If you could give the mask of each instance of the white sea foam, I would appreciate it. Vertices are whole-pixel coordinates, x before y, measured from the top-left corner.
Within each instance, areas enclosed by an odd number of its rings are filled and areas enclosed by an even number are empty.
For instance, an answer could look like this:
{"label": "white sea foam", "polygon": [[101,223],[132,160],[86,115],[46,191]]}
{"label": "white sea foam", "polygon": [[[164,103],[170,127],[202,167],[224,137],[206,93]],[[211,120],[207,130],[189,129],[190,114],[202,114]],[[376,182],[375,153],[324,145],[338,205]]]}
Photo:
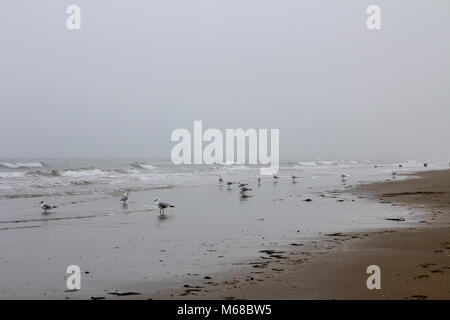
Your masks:
{"label": "white sea foam", "polygon": [[0,178],[17,178],[25,176],[26,173],[24,172],[0,172]]}
{"label": "white sea foam", "polygon": [[135,162],[131,164],[132,167],[140,169],[153,170],[158,168],[150,164],[142,162]]}
{"label": "white sea foam", "polygon": [[141,167],[145,169],[152,170],[156,169],[156,167],[152,165],[148,164],[141,164]]}
{"label": "white sea foam", "polygon": [[233,165],[231,166],[227,166],[226,169],[229,170],[248,170],[252,169],[244,165]]}
{"label": "white sea foam", "polygon": [[299,161],[298,164],[299,166],[304,167],[310,167],[317,166],[317,165],[316,161]]}
{"label": "white sea foam", "polygon": [[7,162],[2,162],[1,161],[0,166],[11,169],[26,168],[41,168],[44,166],[43,163],[39,162],[17,162],[13,163]]}
{"label": "white sea foam", "polygon": [[136,169],[129,169],[124,171],[126,172],[124,173],[133,174],[141,174],[141,171],[140,171]]}
{"label": "white sea foam", "polygon": [[317,165],[332,166],[340,164],[337,162],[339,161],[317,161]]}
{"label": "white sea foam", "polygon": [[[50,161],[36,163],[14,162],[0,162],[0,184],[4,186],[0,193],[0,197],[5,196],[18,197],[29,194],[52,195],[63,192],[74,192],[107,193],[114,192],[118,189],[137,190],[144,190],[166,186],[193,186],[211,184],[217,184],[219,175],[226,181],[255,181],[259,174],[259,166],[254,166],[241,164],[191,165],[174,165],[170,162],[157,161],[157,168],[149,162],[113,161],[70,161]],[[399,164],[403,165],[403,170],[423,168],[423,161],[375,161],[371,164],[367,161],[353,161],[349,160],[335,161],[298,161],[293,160],[281,162],[279,177],[284,178],[289,178],[293,175],[301,175],[306,177],[335,177],[341,172],[348,172],[352,177],[361,172],[371,177],[375,175],[384,175],[394,170],[400,172]],[[432,168],[441,167],[448,167],[448,162],[427,162]],[[15,168],[24,165],[31,167],[20,169]]]}
{"label": "white sea foam", "polygon": [[77,178],[89,178],[94,177],[105,176],[106,172],[103,171],[98,169],[88,169],[84,170],[69,170],[62,173],[62,176],[66,177]]}

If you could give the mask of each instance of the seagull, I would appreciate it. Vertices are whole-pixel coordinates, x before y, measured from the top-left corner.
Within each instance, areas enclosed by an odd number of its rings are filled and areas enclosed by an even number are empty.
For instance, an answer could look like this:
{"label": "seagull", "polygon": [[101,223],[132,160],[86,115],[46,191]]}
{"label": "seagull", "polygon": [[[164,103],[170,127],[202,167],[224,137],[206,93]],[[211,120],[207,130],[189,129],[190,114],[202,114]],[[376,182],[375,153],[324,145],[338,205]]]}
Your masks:
{"label": "seagull", "polygon": [[240,188],[244,187],[248,185],[248,183],[240,183],[239,186]]}
{"label": "seagull", "polygon": [[291,177],[292,177],[293,182],[295,182],[295,178],[296,179],[300,177],[292,175]]}
{"label": "seagull", "polygon": [[253,196],[251,195],[247,195],[246,193],[242,193],[240,196],[240,199],[245,199],[250,198]]}
{"label": "seagull", "polygon": [[164,212],[165,208],[172,207],[172,208],[176,206],[163,202],[159,201],[159,198],[156,198],[154,201],[156,205],[160,210],[160,214],[163,214],[164,216]]}
{"label": "seagull", "polygon": [[223,178],[221,177],[219,177],[219,183],[222,183],[223,182]]}
{"label": "seagull", "polygon": [[128,199],[128,194],[125,192],[120,200],[121,202],[122,200],[124,205]]}
{"label": "seagull", "polygon": [[47,204],[43,201],[41,201],[40,204],[40,206],[44,211],[46,213],[50,210],[54,208],[57,208],[57,206],[51,206]]}
{"label": "seagull", "polygon": [[230,188],[232,184],[233,186],[234,182],[228,181],[226,184],[228,188],[228,190],[231,190],[231,188]]}
{"label": "seagull", "polygon": [[341,173],[341,181],[344,185],[346,182],[346,178],[350,176],[349,175],[344,173]]}
{"label": "seagull", "polygon": [[279,179],[279,177],[275,175],[273,176],[274,180]]}
{"label": "seagull", "polygon": [[243,199],[251,197],[251,196],[246,194],[247,191],[251,191],[253,189],[249,188],[248,188],[244,186],[242,187],[241,187],[240,191],[241,199]]}

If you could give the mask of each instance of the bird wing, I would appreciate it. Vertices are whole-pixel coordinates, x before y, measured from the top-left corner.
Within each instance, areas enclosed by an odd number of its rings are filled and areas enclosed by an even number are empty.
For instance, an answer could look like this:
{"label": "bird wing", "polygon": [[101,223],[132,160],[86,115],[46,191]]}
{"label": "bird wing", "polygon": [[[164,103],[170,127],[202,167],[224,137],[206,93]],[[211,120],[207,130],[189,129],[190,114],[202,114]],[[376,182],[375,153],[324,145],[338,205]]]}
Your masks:
{"label": "bird wing", "polygon": [[163,209],[169,207],[169,204],[168,203],[160,202],[158,203],[158,207]]}

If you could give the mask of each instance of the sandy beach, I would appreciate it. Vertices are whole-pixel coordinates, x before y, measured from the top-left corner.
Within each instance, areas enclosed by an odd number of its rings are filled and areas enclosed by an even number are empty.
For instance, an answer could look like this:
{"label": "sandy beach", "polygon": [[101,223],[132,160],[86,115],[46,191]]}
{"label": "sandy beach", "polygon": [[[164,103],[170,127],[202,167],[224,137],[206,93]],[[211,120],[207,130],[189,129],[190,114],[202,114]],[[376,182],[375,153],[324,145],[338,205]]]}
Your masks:
{"label": "sandy beach", "polygon": [[[449,182],[450,171],[433,171],[433,165],[427,172],[410,175],[421,164],[413,162],[395,180],[390,173],[395,164],[330,162],[304,165],[301,169],[294,162],[282,168],[278,182],[267,176],[259,184],[256,180],[257,170],[241,166],[204,169],[193,176],[190,168],[175,169],[162,163],[141,164],[138,169],[134,162],[115,169],[94,163],[99,169],[63,169],[67,165],[47,163],[16,178],[22,168],[10,169],[8,186],[0,200],[1,219],[0,224],[0,298],[5,299],[374,299],[449,299]],[[81,290],[71,291],[66,288],[66,268],[71,265],[78,265],[82,271]],[[381,290],[367,290],[366,285],[366,267],[377,264],[381,269]],[[246,182],[252,190],[243,199],[236,185],[227,186],[216,181],[219,173],[228,180]],[[157,196],[176,205],[161,216],[152,202]],[[42,199],[58,207],[44,214],[38,205]],[[124,190],[128,191],[130,198],[124,207],[119,200]],[[338,173],[344,169],[350,176],[342,181]],[[298,181],[291,181],[290,174],[302,174]],[[28,190],[22,187],[29,182]],[[17,192],[12,188],[17,183]]]}
{"label": "sandy beach", "polygon": [[[396,206],[404,206],[413,210],[410,214],[419,215],[420,219],[408,224],[401,217],[398,222],[406,227],[354,233],[338,233],[326,235],[321,238],[271,251],[261,252],[261,259],[250,263],[254,268],[213,280],[209,277],[200,282],[185,286],[184,290],[175,291],[168,295],[162,295],[158,298],[245,299],[446,299],[450,298],[450,170],[415,173],[412,179],[361,185],[348,192]],[[366,286],[366,267],[376,264],[381,268],[381,290],[368,290]]]}
{"label": "sandy beach", "polygon": [[[450,92],[450,1],[442,1],[274,1],[105,1],[3,1],[1,22],[2,40],[0,86],[0,300],[172,300],[154,305],[187,305],[186,300],[244,300],[348,300],[353,299],[450,300]],[[248,308],[222,313],[233,316],[257,316]],[[304,313],[297,301],[287,303],[297,315]],[[271,318],[279,310],[260,310]],[[179,317],[191,316],[185,309]]]}

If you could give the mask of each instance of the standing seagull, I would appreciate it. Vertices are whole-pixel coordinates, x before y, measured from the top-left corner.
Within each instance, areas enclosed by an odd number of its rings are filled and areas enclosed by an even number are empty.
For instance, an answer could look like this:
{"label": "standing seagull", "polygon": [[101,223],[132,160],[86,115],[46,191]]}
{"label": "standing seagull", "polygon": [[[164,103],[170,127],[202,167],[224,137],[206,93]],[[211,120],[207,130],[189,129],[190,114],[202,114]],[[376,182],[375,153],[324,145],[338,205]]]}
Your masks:
{"label": "standing seagull", "polygon": [[160,210],[160,214],[163,214],[164,216],[164,212],[165,208],[171,207],[175,207],[176,206],[163,202],[159,201],[159,198],[156,198],[154,201],[156,205]]}
{"label": "standing seagull", "polygon": [[57,208],[57,206],[51,206],[47,204],[43,201],[41,201],[40,204],[40,206],[44,211],[46,213],[50,210],[54,208]]}
{"label": "standing seagull", "polygon": [[247,192],[245,191],[250,191],[253,189],[245,187],[241,187],[240,192],[242,193],[240,194]]}
{"label": "standing seagull", "polygon": [[292,176],[292,182],[295,182],[296,179],[300,177],[292,175],[291,178]]}
{"label": "standing seagull", "polygon": [[241,199],[243,199],[251,197],[251,196],[246,194],[247,191],[251,191],[253,189],[249,188],[248,188],[244,186],[242,187],[241,187],[240,191]]}
{"label": "standing seagull", "polygon": [[120,200],[121,202],[122,200],[124,205],[125,205],[127,200],[128,200],[128,194],[125,192]]}

